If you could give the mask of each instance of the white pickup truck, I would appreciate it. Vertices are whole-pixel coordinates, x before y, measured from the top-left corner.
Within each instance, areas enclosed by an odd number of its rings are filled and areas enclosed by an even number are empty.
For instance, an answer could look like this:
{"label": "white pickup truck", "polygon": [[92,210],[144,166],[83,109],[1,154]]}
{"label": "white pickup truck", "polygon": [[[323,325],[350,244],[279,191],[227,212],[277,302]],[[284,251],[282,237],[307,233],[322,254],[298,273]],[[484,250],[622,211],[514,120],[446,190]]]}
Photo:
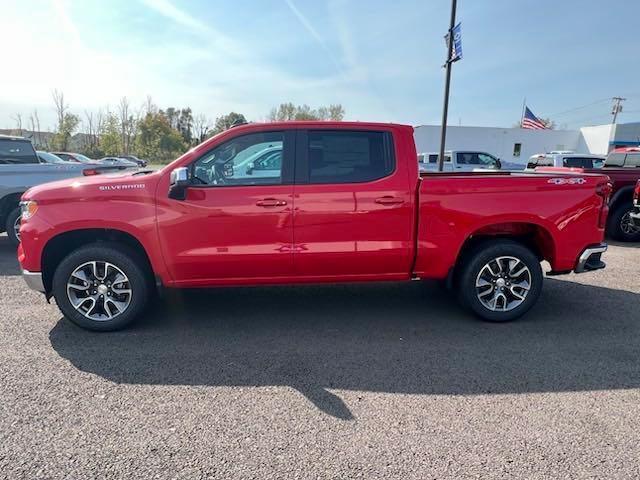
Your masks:
{"label": "white pickup truck", "polygon": [[[448,172],[464,172],[475,171],[500,170],[502,167],[501,160],[486,152],[474,151],[445,151],[443,171]],[[418,162],[420,171],[424,172],[437,171],[439,153],[436,152],[418,153]]]}
{"label": "white pickup truck", "polygon": [[17,245],[19,241],[20,211],[19,204],[22,194],[31,187],[44,183],[76,177],[83,176],[84,170],[92,166],[67,162],[55,163],[43,163],[38,157],[30,140],[22,137],[0,135],[0,233],[6,231],[11,242]]}

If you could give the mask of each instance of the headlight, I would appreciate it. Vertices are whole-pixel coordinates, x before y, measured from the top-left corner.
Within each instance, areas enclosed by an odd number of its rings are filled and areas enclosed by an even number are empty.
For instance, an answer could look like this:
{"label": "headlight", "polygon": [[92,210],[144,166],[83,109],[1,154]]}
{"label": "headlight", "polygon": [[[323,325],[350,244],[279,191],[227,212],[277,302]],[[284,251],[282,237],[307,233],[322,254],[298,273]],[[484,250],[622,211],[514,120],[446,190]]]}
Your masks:
{"label": "headlight", "polygon": [[24,201],[20,202],[21,216],[23,220],[27,220],[33,216],[36,212],[38,208],[37,202],[32,200],[27,200],[29,201]]}

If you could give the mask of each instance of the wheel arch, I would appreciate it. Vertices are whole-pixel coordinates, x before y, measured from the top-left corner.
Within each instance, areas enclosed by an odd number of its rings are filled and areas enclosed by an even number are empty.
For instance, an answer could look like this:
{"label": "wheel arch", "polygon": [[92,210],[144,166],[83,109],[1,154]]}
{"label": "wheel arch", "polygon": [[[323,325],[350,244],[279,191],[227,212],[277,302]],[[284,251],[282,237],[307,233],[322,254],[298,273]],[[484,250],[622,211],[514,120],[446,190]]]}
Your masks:
{"label": "wheel arch", "polygon": [[609,205],[610,209],[613,210],[617,208],[621,205],[626,202],[631,206],[633,199],[634,185],[628,185],[618,190],[611,198]]}
{"label": "wheel arch", "polygon": [[88,228],[68,231],[56,235],[47,242],[43,250],[41,260],[43,282],[47,295],[51,292],[54,272],[62,260],[71,252],[85,245],[105,243],[125,245],[138,257],[144,270],[150,277],[151,284],[154,284],[154,271],[148,254],[140,240],[130,233],[116,229]]}
{"label": "wheel arch", "polygon": [[532,222],[502,222],[483,226],[472,232],[465,240],[460,247],[455,264],[457,269],[464,261],[466,256],[481,244],[485,243],[498,238],[512,240],[528,248],[537,256],[540,261],[545,260],[553,265],[556,253],[556,247],[553,237],[547,228],[539,224]]}

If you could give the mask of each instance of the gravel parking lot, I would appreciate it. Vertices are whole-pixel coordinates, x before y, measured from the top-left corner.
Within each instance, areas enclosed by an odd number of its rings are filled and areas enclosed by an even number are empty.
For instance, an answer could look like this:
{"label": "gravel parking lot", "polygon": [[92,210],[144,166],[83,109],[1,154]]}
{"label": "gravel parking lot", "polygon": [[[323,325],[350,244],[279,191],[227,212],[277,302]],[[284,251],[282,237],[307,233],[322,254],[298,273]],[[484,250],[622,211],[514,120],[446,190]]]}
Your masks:
{"label": "gravel parking lot", "polygon": [[40,295],[26,289],[6,236],[0,237],[0,478],[467,478],[638,478],[640,469],[640,245],[612,245],[606,257],[606,271],[547,280],[538,306],[525,319],[506,325],[485,324],[469,316],[435,285],[422,283],[222,289],[176,294],[154,306],[144,319],[126,331],[102,334],[84,331],[62,319],[55,305],[48,305]]}

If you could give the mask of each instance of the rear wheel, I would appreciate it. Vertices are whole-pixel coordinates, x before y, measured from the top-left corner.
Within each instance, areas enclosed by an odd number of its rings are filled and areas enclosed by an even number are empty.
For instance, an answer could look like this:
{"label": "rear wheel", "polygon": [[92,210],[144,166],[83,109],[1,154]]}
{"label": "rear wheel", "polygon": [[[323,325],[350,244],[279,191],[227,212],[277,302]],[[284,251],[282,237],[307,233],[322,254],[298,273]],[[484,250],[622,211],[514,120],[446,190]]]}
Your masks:
{"label": "rear wheel", "polygon": [[514,241],[501,239],[482,243],[466,255],[456,285],[461,303],[483,319],[494,322],[503,322],[513,320],[523,315],[535,304],[541,292],[543,275],[540,262],[534,253],[526,247]]}
{"label": "rear wheel", "polygon": [[640,241],[640,229],[633,224],[630,215],[633,211],[632,203],[617,206],[609,215],[608,219],[607,232],[613,239],[626,242],[636,242]]}
{"label": "rear wheel", "polygon": [[83,328],[99,331],[109,331],[122,328],[134,320],[142,311],[147,304],[151,285],[138,257],[134,252],[122,245],[93,244],[82,247],[65,257],[55,271],[53,282],[53,294],[60,309],[65,317]]}
{"label": "rear wheel", "polygon": [[20,237],[19,230],[21,222],[21,212],[19,206],[10,212],[6,220],[5,229],[10,242],[16,246],[20,243]]}

